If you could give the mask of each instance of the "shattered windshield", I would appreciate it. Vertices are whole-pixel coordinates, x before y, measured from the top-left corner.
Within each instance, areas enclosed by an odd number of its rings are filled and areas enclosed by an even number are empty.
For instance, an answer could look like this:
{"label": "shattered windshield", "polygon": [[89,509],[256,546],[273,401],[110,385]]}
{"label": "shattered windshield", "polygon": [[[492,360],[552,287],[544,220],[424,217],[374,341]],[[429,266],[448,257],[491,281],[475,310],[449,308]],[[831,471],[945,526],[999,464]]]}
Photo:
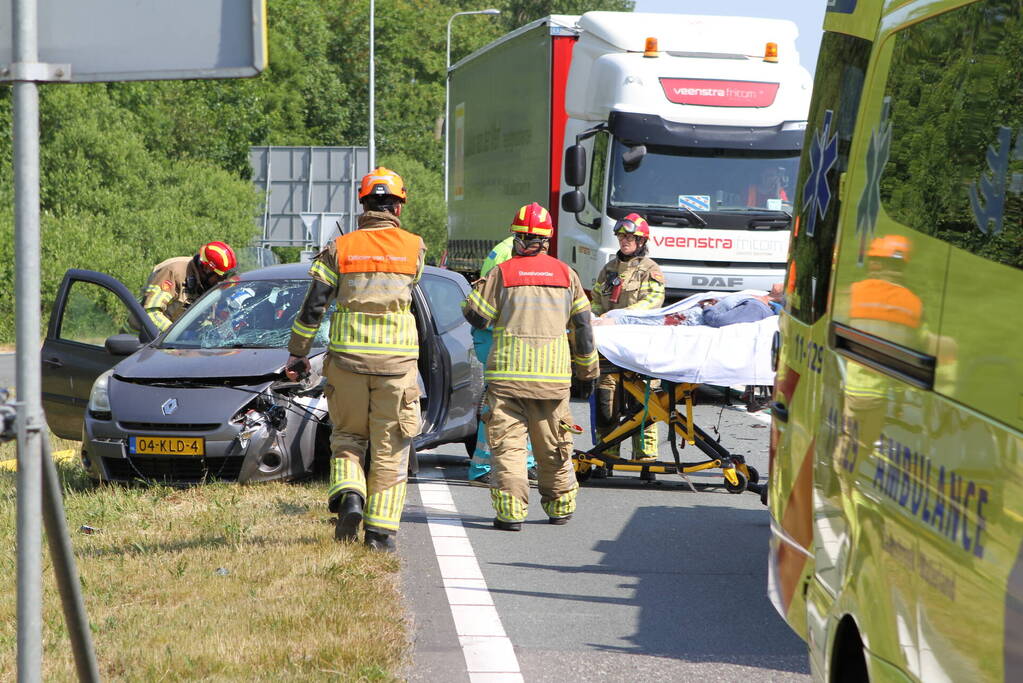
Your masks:
{"label": "shattered windshield", "polygon": [[616,139],[612,156],[612,176],[610,186],[610,206],[615,206],[686,209],[698,212],[724,212],[791,211],[799,154],[798,150],[774,150],[649,147],[638,168],[625,171],[621,156],[627,148]]}
{"label": "shattered windshield", "polygon": [[[161,344],[161,348],[196,348],[213,349],[236,348],[286,348],[290,337],[292,323],[304,300],[310,280],[261,280],[224,282],[193,305],[171,329]],[[328,345],[329,310],[325,315],[313,342],[314,347]]]}

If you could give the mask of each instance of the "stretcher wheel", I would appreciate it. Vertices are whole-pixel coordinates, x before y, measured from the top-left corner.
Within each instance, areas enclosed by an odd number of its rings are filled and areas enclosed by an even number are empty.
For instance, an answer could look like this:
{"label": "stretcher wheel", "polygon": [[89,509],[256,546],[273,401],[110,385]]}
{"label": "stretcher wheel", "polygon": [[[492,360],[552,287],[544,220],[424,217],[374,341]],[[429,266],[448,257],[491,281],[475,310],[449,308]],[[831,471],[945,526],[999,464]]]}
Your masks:
{"label": "stretcher wheel", "polygon": [[577,461],[574,463],[577,482],[583,483],[589,480],[593,473],[593,468],[590,466],[582,464]]}
{"label": "stretcher wheel", "polygon": [[757,469],[751,466],[747,465],[747,469],[749,473],[749,479],[750,483],[757,484],[760,480],[759,473]]}
{"label": "stretcher wheel", "polygon": [[728,480],[727,478],[724,480],[726,489],[729,493],[736,494],[743,493],[746,489],[748,480],[742,472],[736,469],[735,474],[738,480],[737,484],[733,486]]}

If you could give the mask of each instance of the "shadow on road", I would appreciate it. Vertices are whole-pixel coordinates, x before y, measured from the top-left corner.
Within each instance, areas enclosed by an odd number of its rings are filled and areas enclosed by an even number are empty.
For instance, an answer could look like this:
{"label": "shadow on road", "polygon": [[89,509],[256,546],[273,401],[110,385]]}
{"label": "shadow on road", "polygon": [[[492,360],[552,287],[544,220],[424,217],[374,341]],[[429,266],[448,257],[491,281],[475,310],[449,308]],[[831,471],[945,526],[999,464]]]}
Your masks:
{"label": "shadow on road", "polygon": [[[598,541],[593,548],[604,555],[598,564],[574,566],[516,562],[505,565],[575,575],[575,594],[490,589],[494,592],[553,599],[619,605],[638,608],[639,618],[633,634],[616,638],[632,645],[620,646],[604,642],[587,642],[594,650],[674,658],[694,662],[720,662],[795,673],[808,672],[805,646],[779,617],[766,597],[768,518],[763,510],[726,507],[727,496],[720,505],[653,506],[637,507],[617,538]],[[608,583],[608,574],[622,578],[614,595],[590,595],[585,588]]]}

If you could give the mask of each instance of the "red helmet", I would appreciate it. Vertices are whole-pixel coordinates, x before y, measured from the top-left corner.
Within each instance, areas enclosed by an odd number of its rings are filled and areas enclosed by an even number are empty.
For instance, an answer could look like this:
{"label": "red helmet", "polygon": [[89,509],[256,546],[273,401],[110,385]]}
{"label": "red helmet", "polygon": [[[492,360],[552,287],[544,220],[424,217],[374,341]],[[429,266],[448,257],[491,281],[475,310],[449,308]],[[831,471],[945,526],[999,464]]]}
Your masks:
{"label": "red helmet", "polygon": [[407,200],[407,195],[403,179],[395,172],[381,166],[376,168],[362,178],[358,196],[360,201],[371,195],[376,196],[391,195],[396,197],[403,202]]}
{"label": "red helmet", "polygon": [[221,241],[213,241],[202,246],[199,250],[198,255],[200,263],[218,275],[222,276],[234,269],[237,265],[237,259],[234,252],[230,246]]}
{"label": "red helmet", "polygon": [[514,233],[530,235],[547,238],[553,236],[554,226],[550,214],[546,209],[537,203],[533,202],[520,208],[512,222],[510,230]]}
{"label": "red helmet", "polygon": [[630,213],[616,223],[613,231],[615,235],[623,234],[636,235],[649,239],[650,235],[650,230],[648,222],[641,216],[636,213]]}

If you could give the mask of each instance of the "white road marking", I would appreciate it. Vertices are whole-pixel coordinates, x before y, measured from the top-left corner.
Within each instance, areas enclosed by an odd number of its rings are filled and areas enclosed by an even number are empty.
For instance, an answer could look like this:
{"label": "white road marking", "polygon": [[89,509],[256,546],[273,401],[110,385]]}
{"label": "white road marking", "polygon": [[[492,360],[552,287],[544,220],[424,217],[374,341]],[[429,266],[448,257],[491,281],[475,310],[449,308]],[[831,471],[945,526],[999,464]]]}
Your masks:
{"label": "white road marking", "polygon": [[419,473],[418,489],[427,515],[427,522],[433,543],[446,593],[470,679],[474,683],[522,683],[523,679],[512,644],[505,631],[448,488],[440,472]]}

